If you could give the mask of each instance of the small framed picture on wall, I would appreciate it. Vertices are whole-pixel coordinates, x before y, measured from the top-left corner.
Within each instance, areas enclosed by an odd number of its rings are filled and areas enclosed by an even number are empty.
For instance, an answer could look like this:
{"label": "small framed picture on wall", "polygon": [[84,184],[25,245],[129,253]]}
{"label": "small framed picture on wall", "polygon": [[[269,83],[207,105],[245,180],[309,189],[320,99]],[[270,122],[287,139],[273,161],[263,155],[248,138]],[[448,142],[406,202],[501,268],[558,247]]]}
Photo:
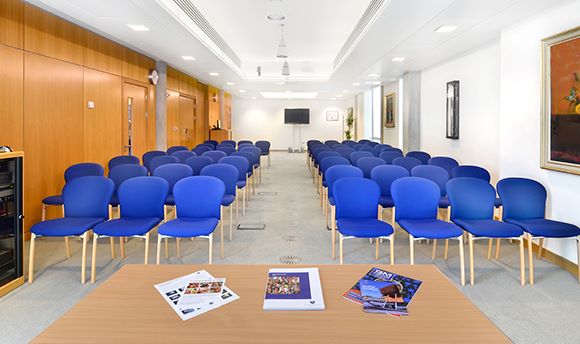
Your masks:
{"label": "small framed picture on wall", "polygon": [[338,121],[339,117],[339,111],[333,110],[331,111],[327,111],[326,114],[326,120],[329,121]]}

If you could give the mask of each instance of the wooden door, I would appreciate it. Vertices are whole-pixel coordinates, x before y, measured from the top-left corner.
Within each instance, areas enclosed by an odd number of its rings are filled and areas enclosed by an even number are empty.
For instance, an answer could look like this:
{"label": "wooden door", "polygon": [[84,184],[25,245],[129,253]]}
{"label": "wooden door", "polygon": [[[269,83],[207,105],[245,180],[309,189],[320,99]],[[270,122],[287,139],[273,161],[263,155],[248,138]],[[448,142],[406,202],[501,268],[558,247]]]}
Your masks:
{"label": "wooden door", "polygon": [[191,149],[195,144],[194,138],[195,134],[195,99],[181,95],[179,98],[179,128],[180,144],[187,147]]}
{"label": "wooden door", "polygon": [[173,146],[180,145],[179,122],[179,101],[180,97],[179,92],[175,91],[168,90],[167,93],[166,134],[167,132],[167,146],[168,148]]}
{"label": "wooden door", "polygon": [[123,118],[122,122],[123,128],[123,150],[124,154],[130,154],[141,158],[143,154],[147,151],[147,88],[142,86],[128,83],[123,83]]}

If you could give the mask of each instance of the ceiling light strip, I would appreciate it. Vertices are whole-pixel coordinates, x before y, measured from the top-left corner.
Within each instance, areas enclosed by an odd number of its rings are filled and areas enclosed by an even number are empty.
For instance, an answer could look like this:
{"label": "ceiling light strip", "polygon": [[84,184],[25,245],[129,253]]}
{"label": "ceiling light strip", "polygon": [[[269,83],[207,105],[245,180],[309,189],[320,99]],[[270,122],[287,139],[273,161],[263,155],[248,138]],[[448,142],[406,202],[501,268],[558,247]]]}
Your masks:
{"label": "ceiling light strip", "polygon": [[335,58],[334,63],[334,69],[337,70],[350,54],[371,26],[387,6],[390,2],[390,0],[372,0],[371,2],[359,20],[357,24],[345,42],[343,46]]}

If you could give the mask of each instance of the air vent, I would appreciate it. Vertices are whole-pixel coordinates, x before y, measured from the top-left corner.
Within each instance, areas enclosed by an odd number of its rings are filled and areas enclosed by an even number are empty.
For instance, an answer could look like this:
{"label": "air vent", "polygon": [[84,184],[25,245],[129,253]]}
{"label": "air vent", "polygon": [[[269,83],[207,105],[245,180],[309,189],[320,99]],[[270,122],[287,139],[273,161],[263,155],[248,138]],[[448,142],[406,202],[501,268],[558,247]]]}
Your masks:
{"label": "air vent", "polygon": [[348,56],[369,28],[383,11],[390,1],[391,0],[372,0],[348,38],[334,60],[334,69],[336,70]]}
{"label": "air vent", "polygon": [[283,264],[287,264],[291,265],[298,264],[303,260],[300,257],[292,255],[285,255],[287,256],[280,257],[279,261]]}

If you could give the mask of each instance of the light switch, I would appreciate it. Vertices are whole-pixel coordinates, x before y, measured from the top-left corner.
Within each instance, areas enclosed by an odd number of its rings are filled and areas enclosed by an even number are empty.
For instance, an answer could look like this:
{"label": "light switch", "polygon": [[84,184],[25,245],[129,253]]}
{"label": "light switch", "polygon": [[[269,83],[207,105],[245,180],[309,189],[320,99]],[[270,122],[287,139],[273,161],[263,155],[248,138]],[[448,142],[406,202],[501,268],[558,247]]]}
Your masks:
{"label": "light switch", "polygon": [[89,109],[93,109],[95,108],[95,104],[94,101],[88,101],[87,105]]}

